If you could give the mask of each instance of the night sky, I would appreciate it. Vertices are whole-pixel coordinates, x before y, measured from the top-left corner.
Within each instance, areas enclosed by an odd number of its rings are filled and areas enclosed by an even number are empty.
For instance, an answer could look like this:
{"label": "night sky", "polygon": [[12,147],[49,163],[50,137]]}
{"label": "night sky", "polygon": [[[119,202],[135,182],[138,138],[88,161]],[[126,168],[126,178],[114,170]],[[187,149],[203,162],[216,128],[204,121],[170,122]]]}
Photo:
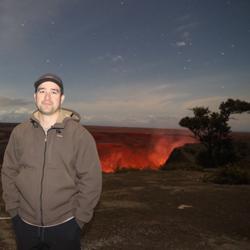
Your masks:
{"label": "night sky", "polygon": [[[190,108],[197,106],[204,106],[216,111],[219,104],[229,98],[237,98],[250,102],[250,0],[74,0],[45,0],[41,1],[29,0],[0,0],[0,122],[22,122],[35,108],[33,101],[33,82],[42,74],[50,72],[60,75],[64,82],[66,99],[63,106],[75,110],[82,115],[82,124],[163,128],[180,128],[178,122],[183,116],[192,115]],[[250,131],[250,114],[236,115],[231,123],[233,130]]]}

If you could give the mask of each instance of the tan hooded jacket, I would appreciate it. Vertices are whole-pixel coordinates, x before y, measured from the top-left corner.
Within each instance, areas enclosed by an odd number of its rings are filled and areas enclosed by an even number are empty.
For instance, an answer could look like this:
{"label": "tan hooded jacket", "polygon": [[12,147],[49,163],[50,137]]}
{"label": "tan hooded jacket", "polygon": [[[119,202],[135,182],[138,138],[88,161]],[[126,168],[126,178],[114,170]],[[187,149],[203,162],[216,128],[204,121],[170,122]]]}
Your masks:
{"label": "tan hooded jacket", "polygon": [[99,200],[102,184],[101,168],[95,142],[90,133],[79,123],[80,117],[76,112],[69,110],[61,109],[58,121],[48,131],[46,135],[37,118],[37,111],[32,114],[31,119],[15,127],[11,135],[5,152],[2,171],[3,198],[6,205],[6,210],[10,213],[12,217],[18,214],[26,221],[36,225],[47,226],[56,224],[64,221],[72,216],[76,218],[80,225],[89,222],[92,217],[94,208]]}

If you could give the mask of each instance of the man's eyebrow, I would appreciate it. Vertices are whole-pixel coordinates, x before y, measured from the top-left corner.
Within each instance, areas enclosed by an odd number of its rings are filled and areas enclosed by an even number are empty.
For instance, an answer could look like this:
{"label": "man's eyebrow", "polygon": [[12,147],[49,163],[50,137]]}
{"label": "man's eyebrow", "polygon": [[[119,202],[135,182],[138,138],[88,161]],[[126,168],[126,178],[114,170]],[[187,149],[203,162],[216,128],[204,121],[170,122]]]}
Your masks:
{"label": "man's eyebrow", "polygon": [[[52,88],[48,90],[53,91],[60,92],[60,90],[58,89]],[[38,90],[46,90],[46,88],[45,87],[41,87],[39,88],[38,86]]]}
{"label": "man's eyebrow", "polygon": [[51,88],[53,89],[50,90],[60,92],[60,90],[58,89]]}
{"label": "man's eyebrow", "polygon": [[44,90],[46,88],[42,87],[38,87],[38,90]]}

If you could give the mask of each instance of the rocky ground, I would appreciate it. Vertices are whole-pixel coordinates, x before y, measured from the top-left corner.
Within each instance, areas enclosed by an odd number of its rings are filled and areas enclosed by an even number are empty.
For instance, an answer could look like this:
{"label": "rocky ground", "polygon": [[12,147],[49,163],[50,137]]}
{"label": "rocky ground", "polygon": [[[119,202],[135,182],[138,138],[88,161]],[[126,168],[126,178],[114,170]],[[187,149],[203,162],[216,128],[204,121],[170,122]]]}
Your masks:
{"label": "rocky ground", "polygon": [[[91,223],[87,225],[82,233],[82,242],[86,250],[135,250],[144,249],[193,250],[197,249],[210,250],[245,250],[250,249],[250,186],[241,186],[219,185],[201,182],[202,176],[206,173],[200,172],[177,170],[169,171],[135,171],[104,175],[104,184],[101,200],[96,210],[95,216]],[[9,220],[0,220],[0,250],[15,250],[15,243]],[[1,216],[6,216],[1,199]]]}

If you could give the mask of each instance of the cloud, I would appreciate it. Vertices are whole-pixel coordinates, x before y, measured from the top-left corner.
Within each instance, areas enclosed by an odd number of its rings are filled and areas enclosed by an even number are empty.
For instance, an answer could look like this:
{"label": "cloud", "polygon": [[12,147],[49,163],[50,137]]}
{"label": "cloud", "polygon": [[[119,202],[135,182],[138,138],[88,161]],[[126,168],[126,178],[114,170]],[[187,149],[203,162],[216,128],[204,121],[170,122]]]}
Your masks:
{"label": "cloud", "polygon": [[175,30],[177,33],[181,33],[179,32],[183,33],[183,32],[188,30],[192,30],[198,26],[200,24],[197,22],[189,22],[191,23],[187,23],[179,25]]}
{"label": "cloud", "polygon": [[192,44],[192,38],[191,34],[193,30],[197,27],[199,23],[197,22],[188,22],[190,18],[190,15],[185,15],[177,20],[178,23],[182,23],[180,25],[176,27],[175,32],[177,36],[179,41],[176,42],[176,46],[179,47],[183,47],[189,45],[191,46]]}
{"label": "cloud", "polygon": [[0,104],[1,108],[0,113],[0,122],[19,122],[24,120],[27,119],[28,115],[34,110],[34,105],[33,101],[17,98],[18,99],[5,97],[0,96]]}
{"label": "cloud", "polygon": [[16,107],[29,105],[33,104],[33,102],[28,100],[21,99],[17,99],[11,98],[0,96],[0,104],[1,108],[9,108],[9,107],[11,108]]}
{"label": "cloud", "polygon": [[124,58],[120,55],[116,55],[112,57],[112,61],[115,62],[123,62],[124,60]]}
{"label": "cloud", "polygon": [[154,86],[142,86],[142,84],[135,84],[132,86],[121,85],[117,86],[112,86],[112,88],[99,87],[99,89],[95,89],[95,94],[93,95],[93,99],[87,101],[73,102],[69,105],[80,108],[85,107],[83,108],[91,113],[116,113],[117,116],[126,114],[137,113],[142,113],[146,114],[154,112],[167,112],[171,110],[174,106],[168,105],[175,101],[182,98],[188,94],[184,93],[177,93],[171,85],[167,85],[162,84]]}
{"label": "cloud", "polygon": [[178,41],[177,43],[176,41],[176,46],[179,47],[183,47],[187,45],[185,41]]}
{"label": "cloud", "polygon": [[91,62],[92,63],[100,63],[104,62],[107,63],[105,62],[112,63],[120,63],[125,61],[124,57],[122,55],[118,55],[109,53],[104,54],[106,55],[101,55],[97,57],[92,59]]}
{"label": "cloud", "polygon": [[[175,89],[174,84],[162,82],[157,83],[147,82],[143,83],[139,82],[129,86],[127,83],[108,88],[104,85],[101,85],[93,90],[85,89],[80,90],[84,93],[88,93],[88,98],[81,101],[67,101],[67,95],[66,98],[65,107],[73,109],[80,113],[83,118],[83,122],[90,124],[126,126],[149,126],[166,127],[170,120],[173,125],[173,120],[168,118],[176,115],[176,106],[175,102],[181,100],[188,95],[185,93],[178,93]],[[33,101],[18,98],[0,97],[0,104],[2,108],[0,112],[0,121],[8,121],[15,122],[22,121],[27,118],[30,113],[34,110],[34,106]]]}
{"label": "cloud", "polygon": [[190,20],[191,16],[190,14],[186,14],[182,16],[178,18],[177,17],[177,22],[186,22]]}
{"label": "cloud", "polygon": [[82,123],[85,125],[93,125],[114,126],[139,127],[161,128],[174,128],[178,127],[178,123],[180,119],[179,117],[163,115],[143,115],[140,114],[136,115],[130,115],[123,117],[118,118],[114,116],[110,115],[103,115],[91,116],[91,117],[83,115],[82,118]]}
{"label": "cloud", "polygon": [[4,110],[2,109],[0,112],[0,122],[21,122],[25,120],[29,117],[32,112],[34,108],[35,107],[20,107],[16,108],[8,108]]}
{"label": "cloud", "polygon": [[150,87],[150,82],[143,86],[139,83],[129,87],[124,85],[118,86],[114,86],[109,89],[100,86],[99,89],[95,89],[95,95],[93,95],[93,99],[89,99],[86,101],[71,102],[67,103],[67,107],[78,110],[77,111],[81,114],[83,123],[88,124],[110,125],[117,126],[161,127],[174,127],[178,126],[179,117],[177,109],[180,105],[176,104],[189,94],[185,93],[177,93],[174,88],[174,85],[167,83],[161,83],[151,86]]}
{"label": "cloud", "polygon": [[218,108],[221,102],[226,101],[227,98],[228,100],[228,97],[222,96],[210,96],[212,97],[208,97],[196,99],[189,101],[183,103],[183,108],[187,110],[196,107],[209,107],[210,110],[214,111],[218,111]]}
{"label": "cloud", "polygon": [[[107,124],[132,125],[149,126],[154,125],[160,127],[161,122],[165,127],[166,122],[159,117],[172,117],[178,115],[177,107],[181,107],[178,103],[189,95],[186,93],[177,91],[174,83],[164,82],[145,82],[129,83],[122,83],[119,85],[113,85],[109,87],[105,85],[100,85],[92,90],[84,88],[80,90],[83,93],[88,93],[83,99],[78,101],[70,100],[68,101],[66,97],[65,107],[75,110],[81,114],[84,122],[96,124]],[[12,120],[23,119],[26,115],[26,113],[31,113],[34,108],[34,105],[32,101],[21,99],[14,99],[2,97],[0,100],[0,106],[5,107],[1,113],[0,111],[0,120]]]}
{"label": "cloud", "polygon": [[[71,108],[81,114],[83,124],[94,125],[126,126],[141,127],[157,127],[174,128],[179,127],[178,123],[181,118],[188,115],[193,115],[189,109],[198,106],[203,106],[207,107],[216,112],[220,103],[230,97],[245,100],[249,100],[248,92],[244,89],[241,93],[231,93],[222,89],[221,95],[212,96],[211,88],[218,88],[219,92],[222,81],[229,84],[230,76],[222,74],[220,75],[212,75],[183,79],[177,82],[173,81],[153,81],[145,80],[142,82],[123,82],[119,84],[104,85],[106,84],[101,84],[92,88],[82,85],[78,92],[82,98],[74,101],[73,97],[68,101],[66,93],[66,101],[64,105],[67,108]],[[0,112],[0,121],[13,121],[20,122],[27,118],[30,113],[34,110],[34,103],[30,100],[16,98],[0,97],[0,104],[2,108]],[[242,119],[240,115],[239,122],[232,120],[233,130],[241,130],[250,126],[249,115]]]}

